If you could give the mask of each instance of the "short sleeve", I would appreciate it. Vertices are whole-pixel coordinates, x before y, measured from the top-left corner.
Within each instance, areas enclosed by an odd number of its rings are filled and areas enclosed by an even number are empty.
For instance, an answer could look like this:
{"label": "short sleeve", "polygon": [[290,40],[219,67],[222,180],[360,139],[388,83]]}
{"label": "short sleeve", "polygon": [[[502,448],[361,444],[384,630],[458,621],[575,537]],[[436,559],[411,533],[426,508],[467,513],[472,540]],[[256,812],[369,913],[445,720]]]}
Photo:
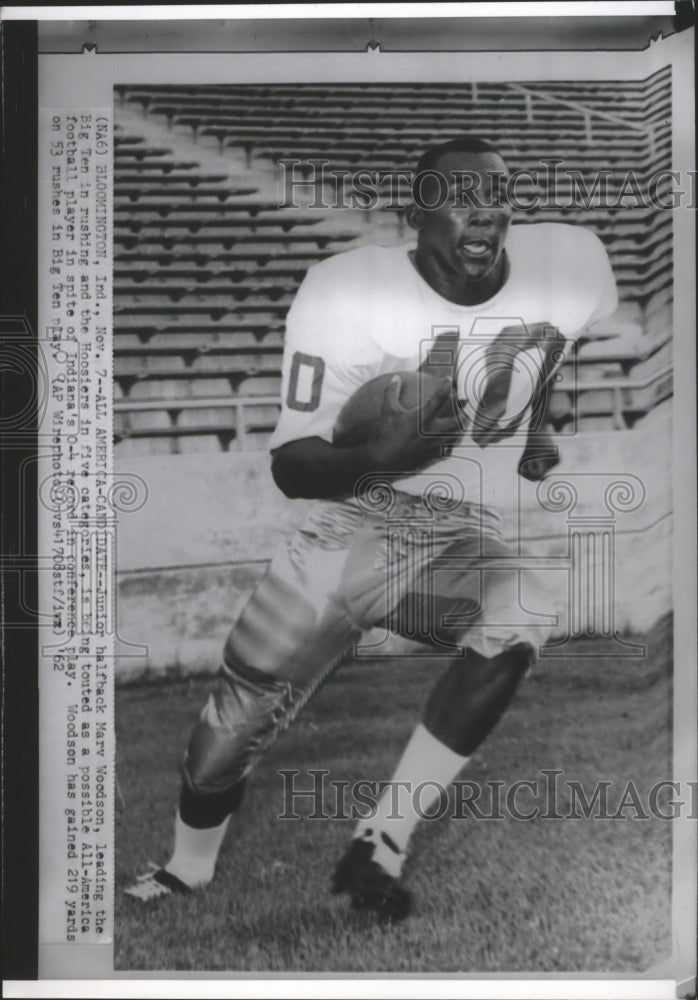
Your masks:
{"label": "short sleeve", "polygon": [[343,261],[333,258],[310,269],[299,289],[287,317],[282,376],[282,409],[278,424],[270,442],[270,450],[297,439],[317,436],[331,442],[334,425],[342,406],[359,387],[379,372],[381,353],[368,333],[366,288],[361,296],[351,273],[342,269]]}
{"label": "short sleeve", "polygon": [[540,227],[538,251],[529,266],[531,281],[541,287],[547,300],[544,313],[568,340],[575,340],[592,323],[613,313],[617,309],[618,299],[615,280],[605,246],[596,234],[584,227],[566,224],[548,224]]}
{"label": "short sleeve", "polygon": [[586,325],[591,325],[596,322],[609,317],[617,310],[619,301],[617,287],[607,250],[601,240],[594,234],[590,234],[592,247],[589,252],[589,262],[595,278],[595,290],[592,313]]}

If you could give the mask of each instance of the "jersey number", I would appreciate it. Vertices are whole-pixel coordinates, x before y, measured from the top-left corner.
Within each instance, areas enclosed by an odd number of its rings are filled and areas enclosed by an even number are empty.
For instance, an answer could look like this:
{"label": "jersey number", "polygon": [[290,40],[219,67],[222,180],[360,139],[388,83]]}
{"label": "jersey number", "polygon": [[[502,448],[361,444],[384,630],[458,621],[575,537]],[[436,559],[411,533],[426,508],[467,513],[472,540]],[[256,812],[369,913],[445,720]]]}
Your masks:
{"label": "jersey number", "polygon": [[286,404],[291,409],[304,412],[314,411],[319,405],[321,390],[325,369],[325,362],[321,357],[309,355],[301,352],[295,352],[292,359]]}
{"label": "jersey number", "polygon": [[[520,425],[527,410],[531,411],[531,427],[537,430],[546,406],[546,388],[561,357],[561,350],[564,340],[556,329],[543,324],[532,326],[531,335],[524,329],[524,336],[514,328],[507,326],[485,351],[485,366],[486,382],[473,421],[471,433],[474,442],[483,448],[513,435]],[[538,349],[537,365],[538,370],[529,402],[506,424],[502,424],[518,355],[533,347]]]}
{"label": "jersey number", "polygon": [[[466,358],[461,366],[458,360],[459,329],[449,330],[436,336],[436,340],[420,370],[426,370],[458,381],[462,401],[459,410],[461,433],[470,432],[473,441],[483,449],[514,434],[530,410],[530,428],[537,431],[546,409],[546,388],[558,364],[563,357],[562,351],[565,341],[557,329],[546,324],[533,324],[529,329],[520,325],[505,326],[496,338],[485,342],[484,354],[475,364]],[[537,348],[537,357],[534,362],[536,372],[532,371],[530,362],[524,365],[527,377],[531,380],[531,392],[528,402],[505,423],[504,419],[514,374],[518,370],[517,357],[532,348]],[[461,384],[460,373],[467,373],[466,383]],[[468,404],[468,398],[474,399],[474,403]]]}

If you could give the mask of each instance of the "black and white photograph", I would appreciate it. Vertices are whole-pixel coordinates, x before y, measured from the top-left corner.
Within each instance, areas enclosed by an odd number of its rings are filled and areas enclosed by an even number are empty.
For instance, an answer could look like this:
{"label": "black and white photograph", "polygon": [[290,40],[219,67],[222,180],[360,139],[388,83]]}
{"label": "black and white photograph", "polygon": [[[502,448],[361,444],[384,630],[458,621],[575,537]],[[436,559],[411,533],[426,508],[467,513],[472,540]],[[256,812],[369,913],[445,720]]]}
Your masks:
{"label": "black and white photograph", "polygon": [[33,342],[37,455],[20,464],[20,490],[37,508],[36,542],[22,541],[19,604],[37,608],[38,976],[57,997],[73,980],[134,989],[217,988],[216,996],[432,996],[550,996],[695,997],[698,825],[695,521],[695,181],[692,18],[683,4],[572,4],[434,5],[440,12],[293,8],[172,15],[45,20],[38,31],[36,311],[6,313],[0,371],[22,373]]}
{"label": "black and white photograph", "polygon": [[150,648],[117,693],[116,967],[329,972],[646,972],[671,954],[671,704],[673,657],[671,546],[672,282],[671,73],[667,66],[641,79],[202,85],[120,83],[115,87],[114,210],[114,459],[149,483],[149,504],[124,529],[119,567],[119,629]]}

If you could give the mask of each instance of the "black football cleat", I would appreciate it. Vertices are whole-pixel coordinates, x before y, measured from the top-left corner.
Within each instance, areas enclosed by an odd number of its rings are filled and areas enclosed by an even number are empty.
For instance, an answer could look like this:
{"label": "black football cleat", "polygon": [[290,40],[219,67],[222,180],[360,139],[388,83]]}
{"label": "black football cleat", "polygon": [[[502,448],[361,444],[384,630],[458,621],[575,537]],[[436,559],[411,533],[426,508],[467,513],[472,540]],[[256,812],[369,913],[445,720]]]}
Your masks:
{"label": "black football cleat", "polygon": [[137,878],[135,882],[124,890],[125,894],[137,899],[143,903],[149,903],[155,900],[174,895],[188,894],[193,890],[178,878],[163,868],[159,868],[151,863],[147,872]]}
{"label": "black football cleat", "polygon": [[347,893],[354,908],[373,911],[381,921],[397,922],[406,918],[412,910],[413,901],[411,893],[395,878],[373,859],[375,847],[371,840],[357,838],[352,841],[344,856],[340,859],[335,868],[331,890],[333,894]]}

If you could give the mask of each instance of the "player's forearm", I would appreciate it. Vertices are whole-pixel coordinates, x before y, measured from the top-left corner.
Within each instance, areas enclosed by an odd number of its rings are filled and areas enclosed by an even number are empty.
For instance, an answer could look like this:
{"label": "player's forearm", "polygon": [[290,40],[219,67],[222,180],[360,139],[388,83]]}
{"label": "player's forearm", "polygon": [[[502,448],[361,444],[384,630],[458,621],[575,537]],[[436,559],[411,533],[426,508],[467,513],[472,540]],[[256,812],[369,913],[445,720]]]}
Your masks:
{"label": "player's forearm", "polygon": [[366,473],[378,471],[380,462],[375,449],[370,443],[340,448],[320,438],[306,438],[286,445],[274,453],[272,464],[272,474],[277,485],[285,495],[291,498],[328,499],[351,495],[358,481]]}

